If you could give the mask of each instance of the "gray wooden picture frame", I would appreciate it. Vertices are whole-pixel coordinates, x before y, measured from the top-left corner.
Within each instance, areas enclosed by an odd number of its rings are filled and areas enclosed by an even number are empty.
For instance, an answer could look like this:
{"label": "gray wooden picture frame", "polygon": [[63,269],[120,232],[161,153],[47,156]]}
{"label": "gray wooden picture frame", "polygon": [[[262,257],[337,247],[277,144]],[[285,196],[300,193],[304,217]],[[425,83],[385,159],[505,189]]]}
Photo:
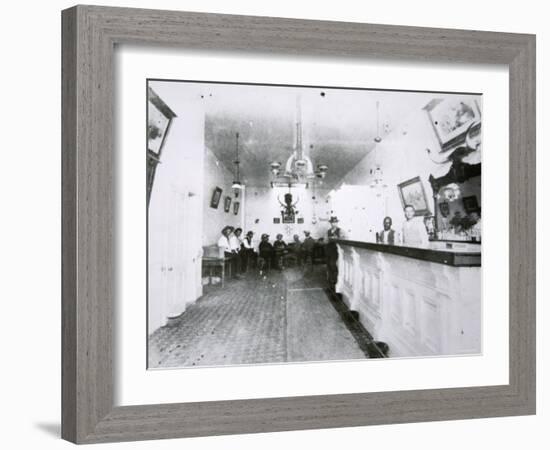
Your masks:
{"label": "gray wooden picture frame", "polygon": [[[534,414],[535,404],[535,35],[349,23],[88,6],[78,6],[62,11],[62,438],[78,443],[86,443],[246,433]],[[114,407],[113,382],[113,327],[115,267],[113,258],[115,203],[113,116],[114,82],[113,51],[116,44],[151,44],[203,50],[218,50],[358,59],[374,57],[411,60],[505,65],[509,68],[510,172],[510,228],[509,333],[509,385],[368,393]]]}

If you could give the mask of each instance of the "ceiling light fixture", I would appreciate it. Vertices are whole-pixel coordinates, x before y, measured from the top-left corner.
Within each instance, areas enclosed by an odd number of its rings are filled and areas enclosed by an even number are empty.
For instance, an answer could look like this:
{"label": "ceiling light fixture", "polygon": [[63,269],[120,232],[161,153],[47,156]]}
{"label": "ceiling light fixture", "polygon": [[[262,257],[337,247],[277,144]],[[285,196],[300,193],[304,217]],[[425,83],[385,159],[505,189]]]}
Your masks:
{"label": "ceiling light fixture", "polygon": [[314,166],[310,158],[304,150],[302,138],[302,124],[301,99],[299,95],[296,99],[296,139],[295,148],[292,154],[288,158],[284,167],[284,171],[281,175],[281,163],[275,161],[270,164],[270,168],[274,178],[272,185],[276,185],[285,184],[289,186],[302,185],[308,185],[308,180],[317,178],[324,179],[328,170],[328,166],[324,164],[318,164],[315,171]]}
{"label": "ceiling light fixture", "polygon": [[379,101],[376,102],[377,112],[377,135],[374,139],[375,143],[374,154],[375,169],[371,171],[373,178],[370,184],[370,188],[376,189],[376,196],[380,197],[385,189],[387,188],[387,184],[385,184],[383,176],[383,172],[381,168],[381,165],[378,160],[378,145],[382,140],[379,133]]}
{"label": "ceiling light fixture", "polygon": [[236,169],[235,171],[236,175],[232,185],[232,187],[235,191],[235,195],[237,198],[239,190],[243,189],[243,186],[240,180],[240,174],[239,169],[240,165],[239,154],[239,134],[237,131],[236,136],[236,158],[234,162]]}

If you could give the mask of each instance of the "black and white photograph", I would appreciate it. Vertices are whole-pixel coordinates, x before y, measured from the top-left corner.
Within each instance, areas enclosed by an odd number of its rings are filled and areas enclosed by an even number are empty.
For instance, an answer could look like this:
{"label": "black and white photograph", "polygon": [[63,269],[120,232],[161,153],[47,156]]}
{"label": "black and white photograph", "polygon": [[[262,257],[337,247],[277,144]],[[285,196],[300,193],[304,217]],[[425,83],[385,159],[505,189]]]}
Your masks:
{"label": "black and white photograph", "polygon": [[344,445],[408,450],[547,449],[550,418],[550,388],[546,390],[550,343],[548,320],[550,233],[548,156],[550,109],[550,31],[544,2],[527,0],[513,8],[499,2],[465,0],[452,4],[433,0],[378,2],[333,2],[186,0],[103,0],[99,5],[33,1],[4,3],[2,19],[5,154],[2,182],[3,326],[3,449],[63,450],[72,445],[96,445],[102,448],[213,450],[333,450]]}
{"label": "black and white photograph", "polygon": [[[148,131],[147,155],[160,154],[148,209],[148,369],[218,366],[471,355],[482,354],[481,297],[481,116],[482,94],[225,83],[153,79],[147,81],[148,103],[170,112],[171,126],[159,146],[156,132]],[[442,145],[441,130],[450,124],[434,127],[433,117],[455,118],[454,146]],[[150,108],[148,127],[157,127],[159,113]],[[464,112],[457,116],[457,105],[475,105],[475,113]],[[223,208],[216,208],[223,191]]]}

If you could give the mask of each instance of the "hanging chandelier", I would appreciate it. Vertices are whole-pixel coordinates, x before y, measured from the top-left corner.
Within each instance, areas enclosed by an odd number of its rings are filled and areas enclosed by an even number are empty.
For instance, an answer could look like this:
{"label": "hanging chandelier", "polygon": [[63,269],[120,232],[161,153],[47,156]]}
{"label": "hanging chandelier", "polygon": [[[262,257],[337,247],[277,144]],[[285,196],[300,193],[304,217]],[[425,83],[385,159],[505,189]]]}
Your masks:
{"label": "hanging chandelier", "polygon": [[296,139],[294,151],[287,160],[284,166],[279,162],[275,161],[270,164],[270,169],[273,175],[272,186],[277,185],[285,185],[292,186],[298,184],[303,184],[308,185],[308,181],[316,178],[320,179],[324,179],[329,167],[325,164],[319,164],[315,167],[310,158],[304,150],[302,136],[302,126],[301,99],[299,95],[296,100]]}
{"label": "hanging chandelier", "polygon": [[240,180],[240,174],[239,170],[240,166],[239,153],[239,134],[240,133],[236,132],[236,155],[234,163],[236,169],[235,170],[235,175],[234,180],[232,186],[235,192],[235,195],[237,198],[239,190],[243,189],[243,186]]}
{"label": "hanging chandelier", "polygon": [[372,171],[373,178],[370,184],[370,188],[376,189],[376,193],[377,197],[381,196],[383,191],[387,186],[384,181],[383,174],[380,164],[378,160],[378,145],[382,140],[380,135],[379,124],[379,101],[376,102],[377,116],[377,133],[374,139],[375,145],[374,152],[375,150],[375,164],[376,168]]}

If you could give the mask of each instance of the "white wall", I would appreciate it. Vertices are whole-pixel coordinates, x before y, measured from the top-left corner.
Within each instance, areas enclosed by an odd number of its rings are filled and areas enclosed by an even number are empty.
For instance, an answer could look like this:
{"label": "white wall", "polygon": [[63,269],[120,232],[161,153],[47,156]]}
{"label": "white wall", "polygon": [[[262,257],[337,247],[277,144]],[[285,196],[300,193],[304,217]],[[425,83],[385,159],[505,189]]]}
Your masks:
{"label": "white wall", "polygon": [[[6,424],[1,438],[4,448],[71,449],[75,447],[59,439],[60,393],[60,98],[60,10],[77,3],[69,0],[31,1],[25,2],[7,2],[2,11],[0,31],[4,60],[17,62],[2,71],[5,105],[0,114],[11,132],[4,134],[5,149],[11,149],[0,182],[2,187],[4,220],[0,221],[0,234],[2,240],[1,283],[4,321],[0,331],[3,345],[2,418]],[[103,5],[172,9],[331,20],[537,33],[538,167],[538,277],[537,334],[539,415],[533,416],[317,430],[100,445],[93,447],[100,449],[202,449],[244,450],[294,448],[335,449],[344,445],[385,449],[462,450],[495,448],[500,450],[543,449],[547,447],[550,400],[547,380],[550,339],[548,305],[544,300],[550,297],[548,271],[550,216],[545,203],[550,195],[550,181],[544,175],[550,168],[547,150],[550,144],[548,127],[550,98],[549,81],[550,36],[545,1],[525,0],[520,4],[495,1],[464,0],[453,5],[436,0],[377,2],[358,2],[351,0],[312,3],[283,0],[275,2],[204,0],[101,0]],[[22,33],[22,24],[28,29],[33,33]]]}
{"label": "white wall", "polygon": [[[375,232],[381,229],[384,216],[392,216],[394,229],[399,230],[404,219],[402,202],[399,195],[398,184],[419,176],[423,185],[429,209],[434,213],[433,191],[428,180],[430,175],[439,177],[447,173],[451,163],[440,164],[434,163],[425,149],[429,149],[434,153],[439,152],[440,147],[426,112],[419,108],[397,123],[393,130],[341,180],[342,184],[335,195],[334,209],[340,218],[341,226],[347,230],[351,237],[373,241],[375,237]],[[383,191],[381,197],[376,197],[376,191],[369,186],[373,178],[372,170],[379,164],[383,171],[384,181],[387,186]]]}
{"label": "white wall", "polygon": [[[281,207],[279,200],[284,203],[284,194],[288,192],[288,188],[254,187],[248,187],[246,191],[245,226],[245,231],[252,230],[255,234],[255,239],[259,240],[261,233],[268,233],[272,242],[280,232],[284,237],[284,241],[289,242],[296,233],[303,239],[305,230],[310,231],[313,238],[325,236],[328,228],[328,219],[330,215],[330,204],[325,201],[328,193],[327,189],[316,189],[292,188],[293,203],[297,201],[296,208],[300,213],[296,216],[304,218],[304,224],[274,224],[272,219],[277,218],[281,219]],[[316,223],[311,223],[314,212],[317,217]],[[315,192],[315,199],[311,198]]]}
{"label": "white wall", "polygon": [[[203,226],[202,245],[209,245],[216,244],[221,234],[221,230],[224,226],[229,225],[236,227],[242,227],[242,194],[239,194],[239,198],[235,198],[234,191],[231,187],[233,180],[233,173],[228,170],[218,159],[211,150],[205,148],[205,175],[203,195]],[[212,195],[215,187],[220,187],[222,190],[221,198],[217,209],[210,206]],[[229,213],[224,211],[224,200],[226,196],[230,196],[232,200]],[[238,214],[236,216],[233,211],[233,203],[236,201],[241,202]]]}
{"label": "white wall", "polygon": [[[165,324],[168,317],[174,317],[185,311],[186,305],[195,301],[202,293],[198,264],[190,264],[193,255],[198,255],[200,251],[200,242],[186,237],[200,232],[202,228],[202,189],[204,173],[204,114],[191,100],[185,96],[175,83],[163,83],[151,82],[151,87],[176,114],[166,137],[152,187],[148,213],[149,281],[149,295],[148,324],[150,332]],[[171,266],[170,272],[164,269]]]}

